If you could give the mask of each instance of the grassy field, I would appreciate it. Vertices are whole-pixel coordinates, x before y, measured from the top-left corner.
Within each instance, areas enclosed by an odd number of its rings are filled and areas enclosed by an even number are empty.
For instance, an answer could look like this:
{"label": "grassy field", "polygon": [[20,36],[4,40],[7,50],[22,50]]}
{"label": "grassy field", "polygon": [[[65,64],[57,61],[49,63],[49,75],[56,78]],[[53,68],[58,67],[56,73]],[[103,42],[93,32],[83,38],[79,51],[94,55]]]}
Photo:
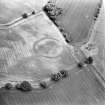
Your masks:
{"label": "grassy field", "polygon": [[10,0],[12,1],[4,0],[0,0],[0,24],[5,24],[10,22],[17,18],[22,17],[20,16],[24,13],[28,13],[33,11],[34,9],[35,11],[36,12],[42,9],[42,7],[46,4],[48,0],[37,0],[39,1],[35,0],[29,0],[31,1],[27,0]]}

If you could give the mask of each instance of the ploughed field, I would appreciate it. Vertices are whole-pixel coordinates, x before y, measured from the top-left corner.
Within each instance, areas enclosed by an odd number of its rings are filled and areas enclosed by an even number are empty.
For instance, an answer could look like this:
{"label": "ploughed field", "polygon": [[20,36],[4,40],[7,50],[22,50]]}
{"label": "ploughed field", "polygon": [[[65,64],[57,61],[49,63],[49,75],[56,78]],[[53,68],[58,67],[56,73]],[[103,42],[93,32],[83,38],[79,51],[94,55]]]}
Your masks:
{"label": "ploughed field", "polygon": [[82,44],[82,43],[86,43],[87,41],[89,30],[91,30],[91,28],[92,28],[94,24],[95,18],[97,18],[99,12],[98,8],[99,9],[102,3],[102,1],[100,0],[90,0],[92,1],[87,0],[83,1],[85,0],[52,0],[57,6],[62,8],[63,10],[62,16],[58,16],[57,19],[57,20],[61,26],[63,26],[68,35],[69,41],[70,39],[71,44],[75,45],[76,44],[78,46]]}
{"label": "ploughed field", "polygon": [[[38,4],[36,5],[37,13],[35,14],[30,14],[33,10],[32,7],[26,5],[24,8],[27,11],[24,11],[29,13],[29,17],[24,19],[20,18],[22,13],[22,12],[17,13],[13,15],[13,12],[8,13],[3,15],[3,10],[1,13],[0,17],[6,17],[0,19],[0,34],[0,88],[1,86],[0,93],[0,105],[105,105],[105,98],[104,63],[104,26],[105,16],[104,9],[102,6],[100,14],[96,21],[94,18],[94,14],[96,13],[96,9],[100,2],[99,0],[90,0],[92,1],[86,0],[85,2],[82,0],[58,0],[55,2],[58,7],[63,8],[63,12],[62,16],[58,16],[56,21],[60,23],[60,26],[64,26],[64,31],[70,35],[70,43],[68,44],[65,40],[62,33],[60,32],[58,27],[54,25],[54,24],[43,11],[37,12],[42,8]],[[49,74],[58,72],[63,69],[68,70],[68,77],[57,82],[53,82],[47,89],[38,89],[41,87],[36,87],[40,81],[46,80],[46,78],[51,78]],[[25,80],[29,81],[33,87],[33,90],[29,92],[24,92],[20,91],[15,88],[8,90],[3,87],[7,82],[11,82],[14,87],[18,83],[19,83]],[[78,65],[78,61],[83,63],[90,54],[94,60],[93,64],[87,64],[82,67]],[[8,6],[9,10],[7,11],[17,11],[17,8],[9,7],[12,5],[16,5],[16,1],[14,0]],[[20,19],[19,21],[11,25],[7,25],[3,26],[3,25],[10,21],[14,20],[16,19]],[[6,7],[7,2],[6,0],[2,1],[1,4]],[[17,2],[17,6],[21,12],[23,5],[21,7]],[[31,0],[30,5],[35,5],[33,0]],[[23,1],[19,3],[24,4]],[[31,10],[27,12],[28,8]],[[7,15],[10,16],[8,19]],[[82,44],[85,42],[87,44]]]}

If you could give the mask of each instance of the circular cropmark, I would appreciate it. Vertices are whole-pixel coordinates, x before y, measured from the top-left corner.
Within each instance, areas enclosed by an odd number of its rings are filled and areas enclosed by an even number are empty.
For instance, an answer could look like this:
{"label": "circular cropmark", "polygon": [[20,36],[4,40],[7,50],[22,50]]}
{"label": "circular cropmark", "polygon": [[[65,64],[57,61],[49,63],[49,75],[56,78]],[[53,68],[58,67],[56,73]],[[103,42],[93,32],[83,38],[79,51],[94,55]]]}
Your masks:
{"label": "circular cropmark", "polygon": [[35,54],[36,53],[39,55],[47,57],[56,57],[60,55],[63,50],[63,46],[62,46],[61,42],[58,41],[54,39],[47,38],[42,40],[41,40],[37,43],[35,43],[33,47],[34,47]]}

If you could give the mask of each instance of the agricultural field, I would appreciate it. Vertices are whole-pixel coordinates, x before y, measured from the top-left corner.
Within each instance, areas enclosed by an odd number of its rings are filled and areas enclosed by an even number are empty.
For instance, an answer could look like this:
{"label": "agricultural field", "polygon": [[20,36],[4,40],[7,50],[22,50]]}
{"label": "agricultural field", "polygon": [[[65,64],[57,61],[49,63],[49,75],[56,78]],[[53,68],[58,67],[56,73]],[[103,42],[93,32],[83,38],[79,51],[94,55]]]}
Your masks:
{"label": "agricultural field", "polygon": [[64,0],[66,1],[62,0],[52,0],[57,6],[62,8],[63,10],[63,11],[62,15],[57,17],[57,20],[60,25],[63,26],[67,34],[71,44],[79,46],[82,44],[87,42],[87,40],[89,33],[88,35],[90,29],[92,28],[94,24],[95,18],[97,18],[98,14],[98,8],[100,8],[102,3],[102,2],[99,1],[101,0],[94,0],[88,1],[90,0],[85,0],[85,3],[84,0]]}
{"label": "agricultural field", "polygon": [[[104,47],[105,39],[104,33],[105,27],[105,10],[104,3],[100,0],[52,0],[51,1],[45,0],[25,0],[10,0],[12,1],[4,0],[0,0],[0,105],[105,105],[105,55],[105,45]],[[23,81],[27,81],[30,83],[24,82],[27,84],[22,84]],[[49,5],[53,8],[49,8],[48,3],[52,3]],[[11,83],[7,86],[6,83]],[[61,70],[63,70],[63,75]]]}

